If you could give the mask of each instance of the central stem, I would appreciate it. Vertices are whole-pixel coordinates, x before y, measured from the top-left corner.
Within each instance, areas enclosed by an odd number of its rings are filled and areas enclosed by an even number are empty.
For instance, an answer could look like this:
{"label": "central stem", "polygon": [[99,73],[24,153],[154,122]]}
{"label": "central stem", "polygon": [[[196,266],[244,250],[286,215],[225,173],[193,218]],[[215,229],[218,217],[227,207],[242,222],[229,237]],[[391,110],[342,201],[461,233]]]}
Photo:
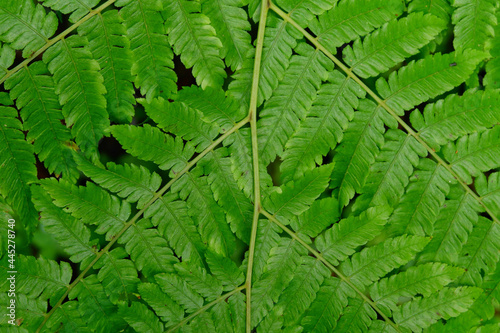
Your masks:
{"label": "central stem", "polygon": [[256,239],[257,235],[258,221],[261,208],[259,162],[257,128],[257,109],[260,73],[267,15],[269,8],[269,4],[268,0],[262,0],[260,18],[256,45],[256,49],[252,82],[249,110],[249,115],[251,130],[252,158],[253,162],[254,194],[254,209],[249,250],[247,272],[245,284],[246,292],[246,332],[251,333],[251,298],[252,276]]}

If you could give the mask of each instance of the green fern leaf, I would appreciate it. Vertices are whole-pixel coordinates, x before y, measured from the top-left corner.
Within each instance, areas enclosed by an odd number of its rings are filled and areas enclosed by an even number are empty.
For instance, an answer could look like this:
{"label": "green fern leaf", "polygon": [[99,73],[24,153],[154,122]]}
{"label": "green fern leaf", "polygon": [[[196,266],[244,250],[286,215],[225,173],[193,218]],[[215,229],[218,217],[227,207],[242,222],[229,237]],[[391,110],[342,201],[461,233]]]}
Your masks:
{"label": "green fern leaf", "polygon": [[[68,290],[70,279],[71,281],[72,270],[69,264],[65,262],[58,263],[53,260],[41,258],[37,259],[31,256],[23,256],[21,255],[17,257],[16,266],[20,273],[16,275],[15,286],[16,284],[16,292],[23,294],[32,299],[39,299],[45,301],[49,299],[51,305],[55,304],[57,300],[62,294]],[[9,275],[8,271],[11,271],[6,261],[7,257],[2,260],[2,288],[5,289],[4,285],[10,285]]]}
{"label": "green fern leaf", "polygon": [[52,74],[56,85],[55,93],[59,95],[59,102],[63,106],[62,110],[67,126],[72,126],[71,134],[76,138],[76,142],[83,151],[94,159],[97,157],[97,147],[99,140],[103,137],[105,128],[109,126],[109,122],[104,95],[106,90],[103,84],[103,77],[98,73],[99,67],[97,61],[92,58],[92,54],[84,48],[89,44],[85,38],[77,36],[72,36],[55,44],[44,53],[43,60]]}
{"label": "green fern leaf", "polygon": [[264,199],[263,204],[268,211],[277,217],[285,219],[285,223],[288,224],[290,219],[295,215],[302,214],[327,187],[328,178],[332,170],[333,165],[325,165],[314,169],[302,178],[295,181],[291,181],[286,184],[278,191],[272,193]]}
{"label": "green fern leaf", "polygon": [[32,186],[31,189],[35,199],[34,202],[36,207],[41,213],[41,217],[40,221],[45,230],[51,234],[68,255],[70,260],[75,263],[82,262],[82,265],[86,265],[91,260],[95,258],[95,250],[91,246],[95,246],[96,240],[91,240],[91,232],[82,222],[68,214],[63,212],[54,205],[49,195],[43,190],[41,186]]}
{"label": "green fern leaf", "polygon": [[196,265],[191,265],[188,263],[180,263],[175,265],[175,268],[181,278],[185,281],[197,292],[204,298],[208,301],[212,301],[218,298],[222,293],[223,288],[221,282],[216,279],[215,277],[210,274],[207,274],[207,271],[203,268],[199,267]]}
{"label": "green fern leaf", "polygon": [[382,78],[376,81],[377,90],[386,101],[387,105],[391,107],[398,115],[402,115],[404,110],[408,110],[417,105],[427,100],[452,89],[468,78],[472,74],[478,63],[485,57],[484,53],[478,52],[472,50],[468,50],[463,53],[457,52],[443,55],[439,53],[416,62],[412,62],[398,71],[392,73],[387,81]]}
{"label": "green fern leaf", "polygon": [[289,284],[293,277],[294,272],[300,263],[300,257],[306,255],[303,247],[297,242],[289,239],[281,238],[278,242],[277,246],[272,248],[263,273],[259,280],[256,281],[253,289],[252,307],[254,310],[254,315],[252,319],[252,326],[256,326],[269,311],[274,303],[278,301],[278,297]]}
{"label": "green fern leaf", "polygon": [[136,332],[144,333],[151,332],[158,332],[163,331],[163,325],[157,317],[144,304],[136,302],[132,302],[130,308],[127,304],[122,304],[119,306],[118,313]]}
{"label": "green fern leaf", "polygon": [[397,324],[410,329],[414,332],[421,332],[423,328],[427,327],[441,318],[446,320],[451,317],[455,317],[459,314],[466,311],[472,304],[475,298],[477,298],[481,291],[481,289],[473,287],[461,287],[457,288],[444,288],[441,292],[433,294],[428,297],[421,298],[417,298],[413,301],[405,304],[398,309],[394,314],[394,318]]}
{"label": "green fern leaf", "polygon": [[[163,170],[167,170],[171,169],[171,173],[174,175],[184,169],[195,151],[194,147],[190,143],[184,144],[181,138],[174,138],[162,132],[157,128],[146,124],[142,127],[126,125],[116,125],[111,127],[111,133],[123,146],[130,154],[135,156],[142,160],[155,162]],[[148,149],[143,148],[148,145]]]}
{"label": "green fern leaf", "polygon": [[496,172],[492,173],[488,176],[488,179],[481,173],[474,183],[478,192],[486,206],[495,214],[500,215],[500,173]]}
{"label": "green fern leaf", "polygon": [[354,297],[352,290],[348,286],[346,289],[346,284],[341,283],[340,279],[331,277],[326,279],[325,279],[318,293],[316,298],[309,309],[301,323],[305,331],[310,332],[326,333],[332,331],[336,325],[336,322],[342,313],[343,309],[348,305],[348,297]]}
{"label": "green fern leaf", "polygon": [[12,48],[23,51],[23,58],[29,58],[33,53],[46,44],[50,37],[56,32],[58,24],[56,15],[52,12],[46,13],[45,9],[40,4],[35,4],[30,0],[14,0],[4,4],[0,9],[0,40],[9,44]]}
{"label": "green fern leaf", "polygon": [[316,237],[324,230],[333,223],[337,222],[340,216],[338,201],[332,197],[330,198],[326,198],[314,201],[310,208],[290,222],[292,227],[298,234],[304,234],[312,238]]}
{"label": "green fern leaf", "polygon": [[160,1],[154,0],[142,0],[138,1],[124,0],[118,0],[116,6],[123,6],[120,13],[126,27],[134,62],[131,69],[135,85],[149,101],[158,96],[162,96],[169,99],[177,91],[175,82],[177,77],[173,70],[173,53],[167,39],[163,25],[163,20],[160,13],[162,6]]}
{"label": "green fern leaf", "polygon": [[96,183],[121,197],[131,203],[137,202],[137,207],[142,208],[152,199],[159,188],[161,184],[161,179],[158,174],[149,172],[145,167],[132,164],[119,165],[111,162],[107,164],[106,169],[92,164],[80,155],[75,154],[75,159],[80,170],[87,176],[93,179]]}
{"label": "green fern leaf", "polygon": [[158,285],[153,283],[143,283],[138,286],[139,292],[141,296],[141,299],[145,300],[146,302],[165,323],[167,327],[177,323],[181,321],[184,315],[183,309],[174,301],[170,297],[163,293]]}
{"label": "green fern leaf", "polygon": [[33,154],[33,148],[24,140],[23,127],[20,121],[16,119],[17,113],[14,108],[0,106],[0,122],[3,124],[0,127],[0,158],[3,174],[3,176],[0,181],[0,193],[7,198],[7,202],[11,205],[13,209],[21,218],[21,222],[27,231],[32,231],[37,224],[37,216],[31,198],[29,183],[36,181],[36,175],[35,160]]}
{"label": "green fern leaf", "polygon": [[496,126],[490,130],[476,133],[461,138],[454,143],[450,143],[443,148],[443,152],[445,157],[450,163],[454,171],[468,184],[472,183],[472,177],[477,177],[481,172],[485,172],[500,166],[498,156],[500,156],[500,148],[498,144],[500,137],[500,127]]}
{"label": "green fern leaf", "polygon": [[75,22],[92,10],[92,8],[100,2],[97,0],[40,0],[45,6],[61,12],[65,14],[71,14],[69,17],[69,21],[73,23]]}
{"label": "green fern leaf", "polygon": [[468,90],[462,96],[454,95],[449,95],[445,100],[440,100],[436,103],[427,105],[423,112],[416,110],[412,112],[410,117],[412,125],[419,131],[419,135],[428,144],[432,146],[435,150],[439,150],[440,146],[457,139],[461,136],[484,130],[492,127],[500,121],[499,96],[497,91],[490,90],[484,91]]}
{"label": "green fern leaf", "polygon": [[24,127],[28,132],[27,139],[34,142],[34,151],[40,160],[44,162],[50,172],[67,176],[71,178],[77,178],[77,174],[74,169],[74,163],[71,153],[71,137],[70,130],[61,123],[63,117],[60,105],[56,97],[53,80],[50,76],[45,64],[41,62],[36,62],[20,71],[5,81],[5,87],[10,90],[10,97],[16,101],[17,108],[22,110],[20,113],[24,123]]}
{"label": "green fern leaf", "polygon": [[378,0],[374,1],[358,0],[349,0],[347,1],[342,1],[335,7],[323,14],[319,16],[318,20],[311,21],[310,28],[317,37],[319,42],[327,48],[331,52],[335,54],[338,47],[361,36],[365,35],[401,14],[403,9],[401,1],[384,1]]}
{"label": "green fern leaf", "polygon": [[355,73],[364,78],[375,76],[380,73],[386,72],[390,68],[407,58],[417,53],[419,49],[425,45],[444,29],[444,22],[431,15],[424,15],[417,13],[396,21],[390,21],[373,33],[364,38],[363,42],[359,39],[355,41],[352,47],[346,47],[343,51],[343,59],[351,68]]}
{"label": "green fern leaf", "polygon": [[357,299],[349,299],[349,305],[345,308],[341,318],[339,319],[338,323],[333,332],[366,332],[368,327],[370,326],[373,319],[376,319],[376,314],[374,310],[367,304],[361,300]]}
{"label": "green fern leaf", "polygon": [[428,297],[441,289],[450,283],[462,274],[464,270],[439,263],[430,263],[425,265],[414,266],[405,271],[392,276],[378,281],[369,288],[371,297],[377,305],[386,311],[386,314],[390,315],[390,311],[398,311],[398,301],[400,297],[412,297],[417,294]]}
{"label": "green fern leaf", "polygon": [[449,22],[451,17],[451,14],[453,10],[451,5],[450,5],[449,1],[445,0],[413,0],[408,6],[408,12],[410,13],[417,12],[430,13]]}
{"label": "green fern leaf", "polygon": [[100,269],[97,276],[110,300],[114,305],[121,299],[126,299],[129,293],[135,292],[137,289],[137,284],[140,282],[137,271],[132,261],[125,259],[128,255],[123,248],[118,248],[109,252],[100,259],[96,264],[96,268]]}
{"label": "green fern leaf", "polygon": [[163,291],[186,310],[186,312],[191,313],[195,311],[203,305],[203,299],[187,282],[176,275],[163,273],[155,276],[157,282]]}
{"label": "green fern leaf", "polygon": [[221,58],[225,58],[226,65],[234,70],[241,67],[251,47],[250,40],[250,25],[247,19],[247,13],[242,8],[245,4],[245,0],[226,0],[219,2],[204,0],[202,3],[202,13],[207,15],[212,23],[222,43],[222,47],[219,52]]}
{"label": "green fern leaf", "polygon": [[495,1],[487,0],[474,1],[468,0],[455,0],[451,3],[455,8],[453,15],[454,32],[455,36],[453,43],[456,50],[463,50],[469,48],[483,50],[488,47],[487,43],[490,38],[494,36],[494,27],[498,23],[494,12],[498,6]]}
{"label": "green fern leaf", "polygon": [[242,273],[238,268],[234,262],[228,258],[216,253],[212,251],[206,251],[206,260],[211,273],[219,280],[222,285],[223,290],[232,290],[239,286],[244,281],[244,277]]}
{"label": "green fern leaf", "polygon": [[220,39],[216,35],[216,31],[211,24],[210,19],[201,12],[201,4],[197,2],[191,2],[184,0],[176,0],[168,3],[164,11],[166,20],[166,29],[171,43],[176,54],[180,54],[182,61],[187,68],[193,68],[193,74],[202,88],[209,86],[216,88],[221,87],[226,74],[224,70],[224,65],[220,57],[220,53],[222,46]]}
{"label": "green fern leaf", "polygon": [[340,266],[341,271],[346,275],[353,284],[359,287],[363,287],[368,285],[372,282],[383,276],[395,268],[405,264],[414,258],[415,254],[422,250],[430,239],[416,236],[402,236],[395,238],[389,239],[372,247],[366,248],[360,252],[355,253],[350,260],[343,262]]}
{"label": "green fern leaf", "polygon": [[84,224],[94,224],[98,225],[95,232],[99,234],[106,234],[106,239],[109,240],[115,237],[116,235],[123,227],[131,213],[131,209],[129,204],[125,202],[121,202],[117,197],[112,196],[96,185],[89,183],[85,186],[77,187],[63,180],[48,179],[42,182],[43,189],[48,192],[58,207],[63,207],[76,218],[81,219]]}
{"label": "green fern leaf", "polygon": [[105,95],[107,103],[107,109],[111,120],[119,123],[126,122],[130,122],[134,114],[133,105],[135,103],[134,94],[134,90],[131,83],[132,79],[130,70],[132,63],[132,57],[128,40],[124,37],[126,30],[117,11],[113,10],[95,16],[81,25],[78,29],[80,35],[87,37],[89,43],[88,47],[94,57],[98,61],[100,68],[100,72],[104,79],[103,83],[107,91]]}
{"label": "green fern leaf", "polygon": [[357,217],[352,216],[335,224],[316,239],[315,244],[318,249],[327,260],[334,265],[338,265],[339,261],[343,261],[356,252],[356,248],[365,244],[379,234],[387,221],[391,212],[390,208],[386,206],[379,206],[367,210]]}
{"label": "green fern leaf", "polygon": [[273,94],[273,97],[266,102],[263,109],[260,113],[260,118],[258,123],[259,129],[259,155],[265,164],[271,162],[276,156],[282,154],[284,145],[288,140],[297,128],[301,119],[304,119],[316,96],[316,92],[319,88],[322,81],[328,77],[328,71],[333,70],[333,66],[323,54],[307,45],[301,43],[294,49],[298,54],[291,57],[290,65],[286,71],[284,77]]}
{"label": "green fern leaf", "polygon": [[119,242],[124,244],[126,250],[129,254],[137,269],[141,271],[144,276],[149,277],[158,273],[169,272],[173,272],[173,264],[177,263],[178,259],[174,255],[165,238],[161,236],[157,230],[153,228],[151,222],[143,219],[127,230],[120,239]]}

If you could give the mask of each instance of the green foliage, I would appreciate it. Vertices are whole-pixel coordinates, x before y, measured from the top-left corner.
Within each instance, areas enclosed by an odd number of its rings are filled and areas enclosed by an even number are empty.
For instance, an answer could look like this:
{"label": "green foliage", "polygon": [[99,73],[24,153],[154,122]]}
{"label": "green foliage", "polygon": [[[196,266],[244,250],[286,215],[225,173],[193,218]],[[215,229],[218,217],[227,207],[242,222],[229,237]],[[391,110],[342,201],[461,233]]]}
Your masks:
{"label": "green foliage", "polygon": [[[1,332],[348,332],[498,332],[500,295],[500,105],[498,2],[487,0],[319,0],[67,0],[13,0],[0,3],[0,257],[0,303],[3,309],[15,301],[16,319],[1,315]],[[11,274],[16,276],[15,295],[9,292]]]}

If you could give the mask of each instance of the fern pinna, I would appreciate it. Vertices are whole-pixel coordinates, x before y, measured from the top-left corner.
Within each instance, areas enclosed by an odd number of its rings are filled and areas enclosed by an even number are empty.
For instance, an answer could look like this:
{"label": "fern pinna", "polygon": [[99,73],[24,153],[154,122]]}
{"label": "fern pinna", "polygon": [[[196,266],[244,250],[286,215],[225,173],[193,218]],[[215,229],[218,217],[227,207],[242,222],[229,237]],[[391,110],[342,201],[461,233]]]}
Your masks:
{"label": "fern pinna", "polygon": [[[500,299],[500,95],[500,35],[496,0],[181,0],[9,0],[0,3],[0,109],[1,303],[4,310],[15,302],[15,316],[2,315],[0,323],[4,332],[499,332],[498,307]],[[119,159],[104,152],[103,142],[113,142],[125,152]],[[8,250],[10,221],[16,221],[16,256]],[[13,273],[15,277],[15,293],[9,292]],[[197,85],[183,84],[191,74]]]}

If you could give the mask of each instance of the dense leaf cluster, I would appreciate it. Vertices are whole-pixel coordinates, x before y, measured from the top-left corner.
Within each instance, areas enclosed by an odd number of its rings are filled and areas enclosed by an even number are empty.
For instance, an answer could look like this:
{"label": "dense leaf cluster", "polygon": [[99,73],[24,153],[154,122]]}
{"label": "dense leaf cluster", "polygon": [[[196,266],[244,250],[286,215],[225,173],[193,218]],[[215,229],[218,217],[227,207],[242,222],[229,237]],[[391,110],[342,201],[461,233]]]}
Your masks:
{"label": "dense leaf cluster", "polygon": [[[14,326],[2,315],[0,324],[5,332],[499,332],[499,319],[495,315],[500,299],[500,68],[500,28],[497,24],[497,2],[492,0],[58,0],[11,0],[0,2],[0,204],[1,308],[10,304],[8,274],[7,219],[16,218],[18,235],[25,235],[29,245],[44,234],[62,249],[64,256],[53,259],[19,248],[15,258],[17,319]],[[128,157],[111,161],[102,152],[102,141],[116,140]],[[181,80],[190,72],[196,85],[182,87]]]}

